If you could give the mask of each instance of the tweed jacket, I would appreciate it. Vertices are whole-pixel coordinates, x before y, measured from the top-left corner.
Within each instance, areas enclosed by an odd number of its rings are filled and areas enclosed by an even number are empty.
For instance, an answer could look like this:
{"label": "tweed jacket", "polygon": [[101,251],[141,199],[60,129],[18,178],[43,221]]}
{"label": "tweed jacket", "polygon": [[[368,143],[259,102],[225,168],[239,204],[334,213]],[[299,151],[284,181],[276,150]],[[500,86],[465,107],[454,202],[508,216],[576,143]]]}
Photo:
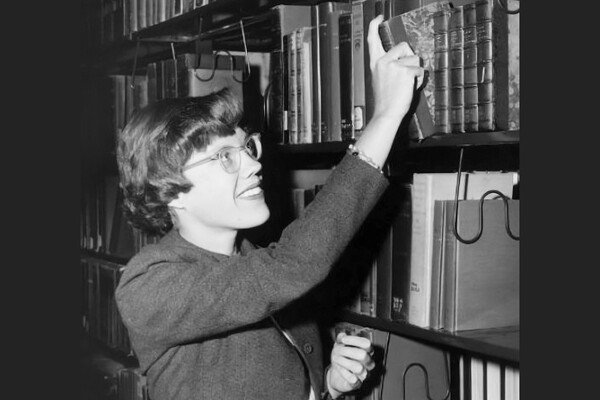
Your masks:
{"label": "tweed jacket", "polygon": [[[301,216],[284,229],[279,241],[264,248],[255,248],[247,240],[242,243],[239,255],[228,256],[207,251],[188,242],[174,229],[156,244],[146,246],[132,258],[125,268],[116,291],[117,305],[143,373],[147,375],[151,400],[184,400],[196,399],[219,400],[266,400],[271,399],[308,400],[311,384],[318,399],[323,391],[323,358],[317,325],[303,316],[311,314],[298,312],[297,302],[311,289],[324,280],[350,240],[388,185],[387,179],[368,164],[347,154],[334,170],[323,187]],[[294,346],[286,338],[279,328],[286,331]]]}

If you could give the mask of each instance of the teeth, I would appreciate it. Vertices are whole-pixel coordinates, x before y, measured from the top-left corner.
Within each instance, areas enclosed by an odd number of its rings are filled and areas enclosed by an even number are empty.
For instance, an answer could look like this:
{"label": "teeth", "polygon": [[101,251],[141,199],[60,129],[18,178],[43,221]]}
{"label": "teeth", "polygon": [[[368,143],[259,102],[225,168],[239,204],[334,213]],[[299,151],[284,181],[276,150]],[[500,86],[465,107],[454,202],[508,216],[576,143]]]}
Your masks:
{"label": "teeth", "polygon": [[262,189],[259,187],[255,187],[255,188],[248,190],[242,193],[239,197],[247,197],[255,195],[262,193]]}

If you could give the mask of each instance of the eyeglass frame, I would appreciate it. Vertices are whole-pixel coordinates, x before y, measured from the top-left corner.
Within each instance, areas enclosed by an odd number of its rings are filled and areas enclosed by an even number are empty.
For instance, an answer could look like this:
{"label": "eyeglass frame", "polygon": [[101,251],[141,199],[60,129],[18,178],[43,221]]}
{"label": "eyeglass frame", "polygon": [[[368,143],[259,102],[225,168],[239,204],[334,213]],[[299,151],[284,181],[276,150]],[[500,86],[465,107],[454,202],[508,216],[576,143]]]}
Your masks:
{"label": "eyeglass frame", "polygon": [[[205,164],[212,161],[218,161],[224,171],[231,174],[238,172],[241,166],[241,159],[240,152],[245,151],[252,159],[256,161],[260,159],[262,155],[262,150],[261,135],[258,131],[249,135],[244,142],[243,146],[225,146],[221,148],[211,156],[207,158],[200,160],[186,166],[183,166],[182,171],[186,171],[197,166]],[[224,151],[229,151],[232,150],[238,150],[237,154],[240,158],[237,169],[230,172],[226,169],[221,160],[221,153]],[[258,157],[254,157],[248,150],[247,144],[252,140],[257,140]]]}

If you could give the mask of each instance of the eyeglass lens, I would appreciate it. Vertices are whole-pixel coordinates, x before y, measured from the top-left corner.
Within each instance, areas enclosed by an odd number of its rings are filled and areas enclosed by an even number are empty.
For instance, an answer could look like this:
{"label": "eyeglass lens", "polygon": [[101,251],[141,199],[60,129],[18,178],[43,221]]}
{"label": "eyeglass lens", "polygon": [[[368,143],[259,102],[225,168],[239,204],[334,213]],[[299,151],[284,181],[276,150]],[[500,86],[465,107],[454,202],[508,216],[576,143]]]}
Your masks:
{"label": "eyeglass lens", "polygon": [[221,151],[219,159],[225,171],[232,173],[239,170],[241,159],[240,151],[245,150],[253,159],[258,160],[261,155],[261,145],[257,136],[253,135],[248,140],[245,145],[245,148],[228,148]]}

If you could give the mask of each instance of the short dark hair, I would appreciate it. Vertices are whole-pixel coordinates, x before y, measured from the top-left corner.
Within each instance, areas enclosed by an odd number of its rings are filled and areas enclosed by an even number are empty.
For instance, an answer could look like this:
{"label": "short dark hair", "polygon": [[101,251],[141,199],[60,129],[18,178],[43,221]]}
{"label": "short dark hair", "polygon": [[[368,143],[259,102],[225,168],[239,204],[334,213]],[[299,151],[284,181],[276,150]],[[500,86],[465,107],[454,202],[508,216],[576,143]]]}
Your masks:
{"label": "short dark hair", "polygon": [[192,183],[183,176],[182,168],[189,159],[195,150],[204,150],[214,138],[233,135],[242,118],[242,107],[240,101],[226,88],[205,96],[199,97],[175,98],[159,100],[135,112],[117,138],[117,157],[121,188],[124,196],[124,211],[127,218],[133,226],[147,233],[163,235],[173,227],[172,217],[167,205],[182,192],[186,194],[192,187]]}

